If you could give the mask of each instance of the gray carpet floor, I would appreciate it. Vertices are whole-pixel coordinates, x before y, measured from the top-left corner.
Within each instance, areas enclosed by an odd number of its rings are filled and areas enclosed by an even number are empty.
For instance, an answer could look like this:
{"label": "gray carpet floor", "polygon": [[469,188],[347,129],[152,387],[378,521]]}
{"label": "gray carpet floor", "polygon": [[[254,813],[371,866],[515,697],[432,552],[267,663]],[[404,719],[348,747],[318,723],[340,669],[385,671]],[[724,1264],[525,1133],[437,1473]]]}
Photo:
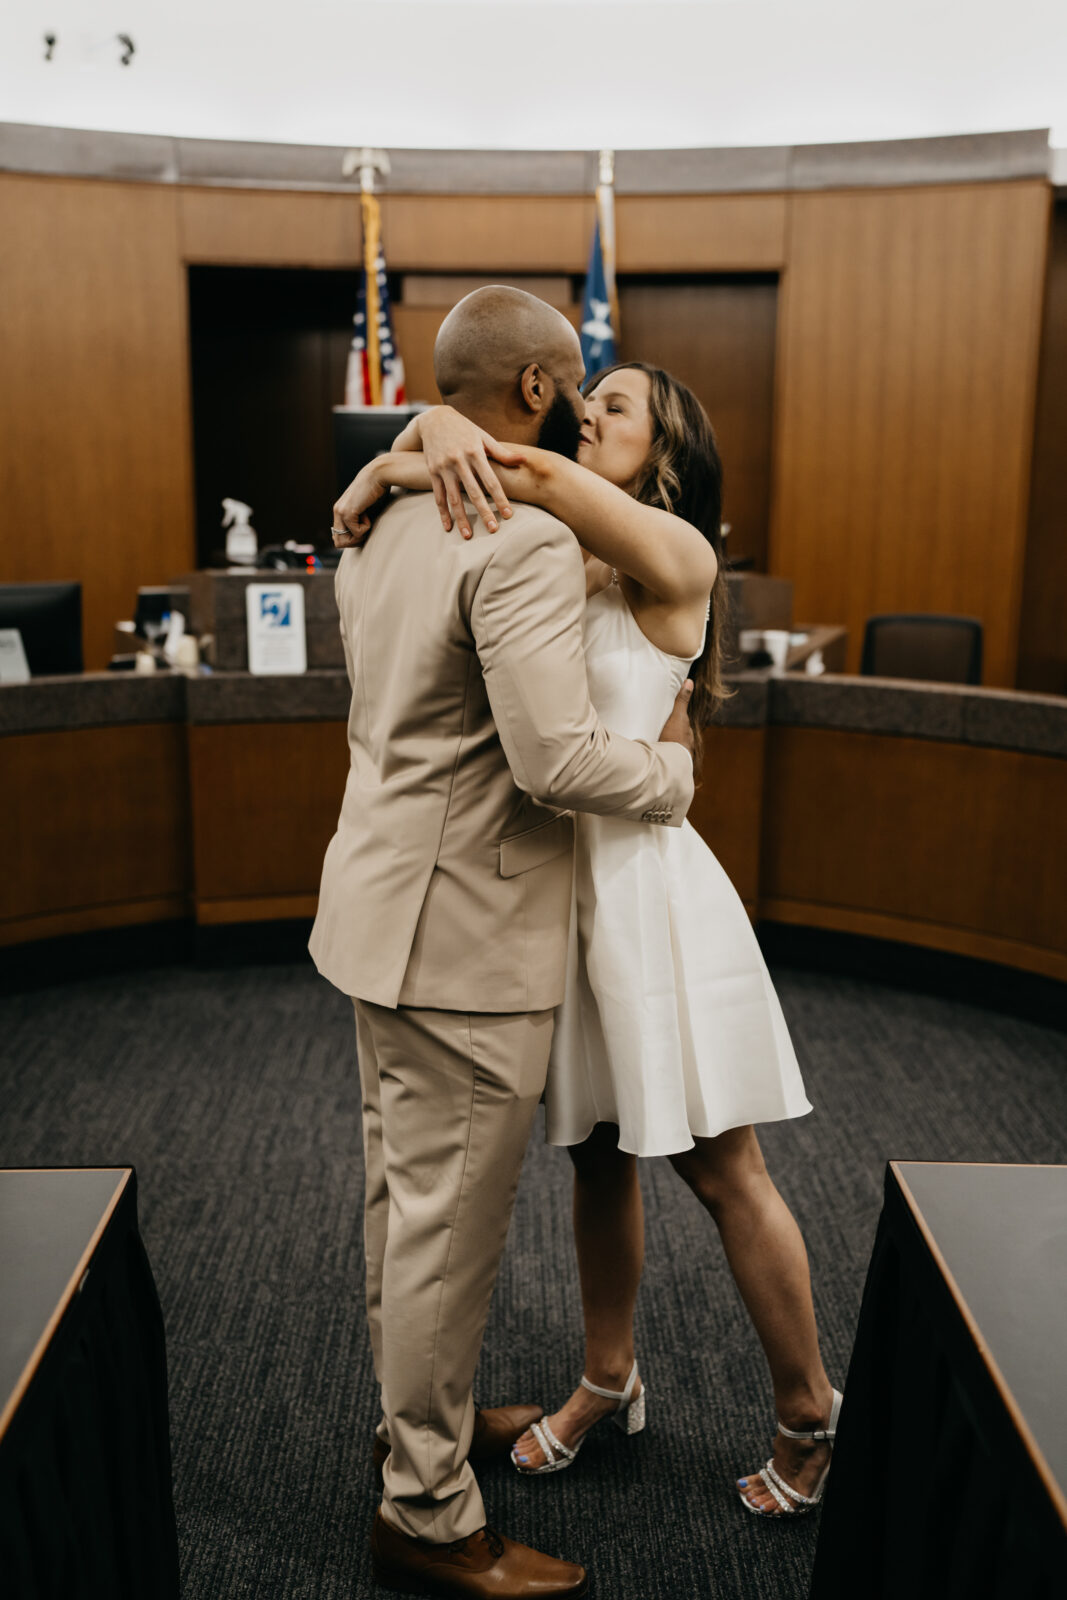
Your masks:
{"label": "gray carpet floor", "polygon": [[[142,1226],[167,1321],[176,1498],[186,1600],[326,1600],[373,1595],[366,1540],[375,1501],[368,1450],[377,1404],[361,1308],[361,1155],[350,1006],[302,964],[208,972],[178,967],[60,986],[0,1000],[0,1164],[136,1164]],[[515,1537],[587,1562],[600,1600],[687,1600],[691,1597],[798,1599],[806,1593],[818,1527],[813,1517],[785,1526],[753,1519],[735,1501],[732,1479],[765,1459],[773,1415],[761,1355],[706,1216],[663,1161],[643,1163],[649,1255],[639,1311],[638,1347],[649,1392],[649,1428],[631,1441],[609,1427],[594,1433],[571,1471],[523,1481],[504,1463],[482,1474],[491,1521]],[[1034,1162],[1063,1160],[1067,1105],[1063,1036],[1017,1019],[847,979],[782,970],[775,975],[816,1112],[763,1132],[767,1162],[807,1236],[827,1366],[839,1385],[845,1375],[888,1157]],[[535,1398],[550,1406],[567,1395],[581,1368],[580,1314],[569,1224],[569,1161],[536,1135],[529,1151],[476,1389],[484,1404]]]}

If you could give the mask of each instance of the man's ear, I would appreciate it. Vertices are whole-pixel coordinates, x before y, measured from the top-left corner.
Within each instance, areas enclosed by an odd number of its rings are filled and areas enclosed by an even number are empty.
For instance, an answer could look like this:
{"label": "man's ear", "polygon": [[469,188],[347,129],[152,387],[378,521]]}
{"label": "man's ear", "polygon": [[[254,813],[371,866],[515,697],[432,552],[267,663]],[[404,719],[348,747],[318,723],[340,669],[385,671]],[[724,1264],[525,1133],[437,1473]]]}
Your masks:
{"label": "man's ear", "polygon": [[537,362],[528,365],[523,371],[520,378],[520,391],[524,404],[531,413],[538,414],[545,410],[550,400],[546,376]]}

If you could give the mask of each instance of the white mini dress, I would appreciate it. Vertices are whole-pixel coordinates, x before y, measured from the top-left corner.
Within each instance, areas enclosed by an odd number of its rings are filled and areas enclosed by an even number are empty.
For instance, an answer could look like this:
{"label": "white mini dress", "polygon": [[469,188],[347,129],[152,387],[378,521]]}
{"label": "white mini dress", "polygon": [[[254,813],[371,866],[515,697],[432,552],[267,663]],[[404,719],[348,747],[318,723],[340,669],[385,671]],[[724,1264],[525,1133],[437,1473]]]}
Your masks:
{"label": "white mini dress", "polygon": [[[580,1144],[601,1120],[619,1125],[619,1148],[643,1156],[672,1154],[730,1128],[797,1117],[811,1110],[783,1015],[744,905],[714,855],[687,821],[680,829],[583,814],[576,816],[576,857],[565,999],[558,1009],[545,1098],[548,1142],[560,1145]],[[644,635],[615,583],[591,597],[586,610],[585,649],[591,698],[605,727],[631,738],[656,742],[691,663],[658,650]]]}

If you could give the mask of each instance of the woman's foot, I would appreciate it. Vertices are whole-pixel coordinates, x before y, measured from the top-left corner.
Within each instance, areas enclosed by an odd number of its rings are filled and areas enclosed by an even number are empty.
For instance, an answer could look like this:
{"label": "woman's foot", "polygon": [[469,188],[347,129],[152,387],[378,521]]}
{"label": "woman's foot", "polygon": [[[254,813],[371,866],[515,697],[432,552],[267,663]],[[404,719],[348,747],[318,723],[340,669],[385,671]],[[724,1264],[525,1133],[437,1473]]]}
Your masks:
{"label": "woman's foot", "polygon": [[[558,1440],[573,1452],[595,1424],[619,1409],[619,1402],[602,1397],[580,1385],[559,1411],[542,1419]],[[513,1448],[513,1458],[520,1471],[533,1472],[545,1464],[545,1456],[535,1436],[528,1430],[517,1441]],[[593,1379],[599,1387],[623,1390],[629,1375],[629,1367],[620,1373],[600,1373]],[[632,1399],[636,1399],[643,1387],[639,1376],[634,1387]]]}
{"label": "woman's foot", "polygon": [[[831,1447],[830,1443],[789,1439],[778,1430],[775,1435],[772,1462],[775,1471],[789,1487],[806,1497],[811,1497],[816,1489],[830,1459]],[[754,1509],[772,1516],[787,1515],[757,1470],[736,1482],[738,1490]],[[786,1426],[796,1431],[825,1429],[829,1424],[834,1392],[831,1387],[826,1404],[817,1410],[812,1407],[783,1408],[782,1418]]]}

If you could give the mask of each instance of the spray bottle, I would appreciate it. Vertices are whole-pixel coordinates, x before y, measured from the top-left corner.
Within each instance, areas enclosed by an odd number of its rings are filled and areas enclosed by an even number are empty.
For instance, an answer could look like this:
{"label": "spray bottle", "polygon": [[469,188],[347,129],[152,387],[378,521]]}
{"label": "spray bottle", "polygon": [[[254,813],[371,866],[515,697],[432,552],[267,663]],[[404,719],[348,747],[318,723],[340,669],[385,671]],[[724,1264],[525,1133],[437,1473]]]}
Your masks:
{"label": "spray bottle", "polygon": [[224,514],[222,526],[228,530],[225,551],[228,562],[243,565],[255,565],[258,552],[257,536],[250,523],[251,507],[235,499],[226,498],[221,501]]}

